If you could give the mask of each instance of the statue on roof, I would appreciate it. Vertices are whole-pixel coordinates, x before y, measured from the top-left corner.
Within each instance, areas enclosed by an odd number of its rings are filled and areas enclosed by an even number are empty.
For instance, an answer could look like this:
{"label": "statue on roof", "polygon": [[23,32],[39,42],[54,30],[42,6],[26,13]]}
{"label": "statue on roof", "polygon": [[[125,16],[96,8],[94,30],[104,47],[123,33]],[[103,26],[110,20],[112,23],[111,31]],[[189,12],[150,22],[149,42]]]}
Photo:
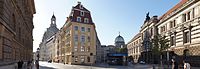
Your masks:
{"label": "statue on roof", "polygon": [[149,11],[146,15],[145,23],[150,20],[149,13]]}

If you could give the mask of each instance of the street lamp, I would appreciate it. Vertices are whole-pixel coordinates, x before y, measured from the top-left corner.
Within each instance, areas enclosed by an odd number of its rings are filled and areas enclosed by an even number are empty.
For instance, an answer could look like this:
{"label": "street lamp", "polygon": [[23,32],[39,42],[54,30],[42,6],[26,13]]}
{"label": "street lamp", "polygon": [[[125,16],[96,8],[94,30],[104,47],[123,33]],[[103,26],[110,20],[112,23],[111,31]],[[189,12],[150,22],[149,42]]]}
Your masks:
{"label": "street lamp", "polygon": [[41,49],[37,48],[37,59],[35,63],[36,65],[36,69],[39,69],[39,50]]}
{"label": "street lamp", "polygon": [[37,59],[39,62],[39,50],[41,49],[37,48]]}

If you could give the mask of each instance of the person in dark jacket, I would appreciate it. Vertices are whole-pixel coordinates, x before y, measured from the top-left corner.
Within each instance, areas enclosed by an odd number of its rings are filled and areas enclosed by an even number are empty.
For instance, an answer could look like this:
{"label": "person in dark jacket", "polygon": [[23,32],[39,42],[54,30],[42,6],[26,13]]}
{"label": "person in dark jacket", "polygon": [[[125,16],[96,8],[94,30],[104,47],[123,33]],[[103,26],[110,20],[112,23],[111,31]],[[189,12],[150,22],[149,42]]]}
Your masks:
{"label": "person in dark jacket", "polygon": [[176,62],[173,58],[172,61],[172,69],[178,69],[178,65],[177,60]]}
{"label": "person in dark jacket", "polygon": [[18,60],[18,69],[22,69],[23,63],[24,62],[20,60],[19,62]]}

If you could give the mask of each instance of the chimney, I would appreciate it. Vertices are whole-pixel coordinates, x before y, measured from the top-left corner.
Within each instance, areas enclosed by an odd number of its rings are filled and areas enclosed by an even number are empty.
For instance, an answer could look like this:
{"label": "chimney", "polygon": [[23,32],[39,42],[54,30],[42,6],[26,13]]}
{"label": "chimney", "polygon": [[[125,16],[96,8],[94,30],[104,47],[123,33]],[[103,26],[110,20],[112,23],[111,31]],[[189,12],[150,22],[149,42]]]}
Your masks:
{"label": "chimney", "polygon": [[79,2],[78,0],[78,4],[81,4],[80,0]]}

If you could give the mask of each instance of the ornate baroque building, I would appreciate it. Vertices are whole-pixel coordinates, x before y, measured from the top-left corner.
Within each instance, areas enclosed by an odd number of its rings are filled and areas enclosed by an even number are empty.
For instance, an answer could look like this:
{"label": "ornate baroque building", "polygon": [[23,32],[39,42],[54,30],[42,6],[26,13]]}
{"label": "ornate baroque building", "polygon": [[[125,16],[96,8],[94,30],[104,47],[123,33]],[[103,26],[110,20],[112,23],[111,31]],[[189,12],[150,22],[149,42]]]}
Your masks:
{"label": "ornate baroque building", "polygon": [[92,64],[96,62],[96,45],[98,45],[97,42],[97,36],[95,28],[95,24],[93,23],[91,15],[89,10],[86,9],[81,3],[82,2],[78,2],[78,3],[76,6],[72,7],[71,13],[70,14],[67,18],[66,22],[57,34],[58,38],[56,38],[57,49],[59,49],[59,51],[57,51],[57,55],[56,60],[59,62],[69,64]]}
{"label": "ornate baroque building", "polygon": [[54,13],[51,19],[51,23],[49,29],[48,27],[43,36],[43,37],[42,41],[39,46],[40,48],[40,60],[45,61],[52,59],[52,56],[51,58],[53,51],[52,53],[52,48],[55,46],[51,44],[54,44],[55,36],[55,34],[60,30],[57,28],[56,21],[56,16],[55,18]]}
{"label": "ornate baroque building", "polygon": [[[146,62],[151,62],[153,61],[149,60],[151,56],[151,53],[148,53],[148,51],[151,51],[148,42],[152,42],[150,40],[154,37],[151,37],[157,34],[165,36],[170,40],[170,47],[168,50],[170,51],[170,55],[171,55],[169,58],[179,59],[188,61],[190,62],[192,66],[198,66],[200,61],[199,62],[200,52],[200,43],[199,45],[200,39],[200,1],[198,0],[181,0],[180,2],[171,9],[168,11],[158,19],[155,16],[151,18],[147,16],[147,17],[139,33],[140,33],[140,38],[142,39],[138,41],[140,42],[141,40],[141,45],[140,52],[141,56],[139,56],[140,59],[140,57]],[[138,46],[138,45],[134,42],[138,40],[135,38],[139,35],[136,35],[128,44],[129,56],[133,56],[133,57],[138,54],[136,53],[131,53],[136,51],[135,50],[134,48]],[[150,57],[149,58],[145,58],[145,56],[148,57]],[[137,58],[133,58],[133,59],[137,59],[138,57],[135,57]]]}
{"label": "ornate baroque building", "polygon": [[27,61],[32,59],[33,57],[33,53],[32,55],[33,49],[33,39],[32,32],[34,27],[33,24],[33,14],[37,13],[36,12],[35,9],[34,0],[0,0],[0,65],[6,63],[12,63],[20,60]]}
{"label": "ornate baroque building", "polygon": [[[167,37],[170,41],[170,46],[172,46],[168,49],[171,51],[175,54],[182,57],[181,59],[183,60],[190,61],[188,62],[192,64],[192,66],[199,66],[200,58],[200,1],[198,0],[183,0],[175,6],[162,16],[161,15],[160,20],[158,24],[157,23],[158,32],[159,34],[167,36]],[[175,59],[180,59],[177,57],[175,57]]]}

